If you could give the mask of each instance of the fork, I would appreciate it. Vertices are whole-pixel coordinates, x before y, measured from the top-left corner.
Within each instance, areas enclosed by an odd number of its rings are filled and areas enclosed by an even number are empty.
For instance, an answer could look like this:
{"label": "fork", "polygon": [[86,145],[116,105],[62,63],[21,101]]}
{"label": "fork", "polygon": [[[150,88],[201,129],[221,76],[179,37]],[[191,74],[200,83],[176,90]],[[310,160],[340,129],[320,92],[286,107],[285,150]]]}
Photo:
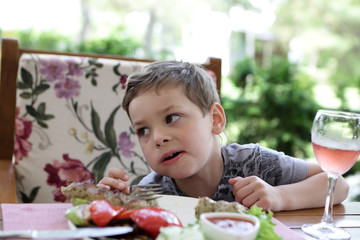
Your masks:
{"label": "fork", "polygon": [[133,199],[134,198],[145,200],[153,200],[161,197],[159,194],[163,193],[162,192],[161,184],[146,184],[144,185],[132,185],[130,188],[130,195]]}

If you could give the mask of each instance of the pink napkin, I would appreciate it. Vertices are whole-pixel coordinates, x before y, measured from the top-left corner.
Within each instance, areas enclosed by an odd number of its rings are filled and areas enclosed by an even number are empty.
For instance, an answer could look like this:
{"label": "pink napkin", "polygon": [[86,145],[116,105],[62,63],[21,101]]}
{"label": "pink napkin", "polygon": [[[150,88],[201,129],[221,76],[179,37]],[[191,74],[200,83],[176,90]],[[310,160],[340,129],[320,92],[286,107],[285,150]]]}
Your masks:
{"label": "pink napkin", "polygon": [[294,231],[289,228],[285,225],[275,218],[272,218],[273,222],[276,224],[275,228],[275,232],[285,240],[305,240],[305,238],[304,238]]}
{"label": "pink napkin", "polygon": [[68,221],[65,216],[65,211],[73,206],[71,204],[1,204],[2,215],[3,221],[3,228],[5,231],[16,230],[25,230],[27,229],[42,230],[69,229]]}

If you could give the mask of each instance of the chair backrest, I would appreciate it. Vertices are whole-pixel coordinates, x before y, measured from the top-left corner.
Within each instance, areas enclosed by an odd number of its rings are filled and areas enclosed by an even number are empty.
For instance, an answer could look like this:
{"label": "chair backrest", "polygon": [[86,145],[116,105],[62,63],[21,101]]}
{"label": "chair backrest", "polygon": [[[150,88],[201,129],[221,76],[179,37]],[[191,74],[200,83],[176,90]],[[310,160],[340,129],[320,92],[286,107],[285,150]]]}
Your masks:
{"label": "chair backrest", "polygon": [[[66,200],[60,191],[60,187],[66,185],[68,181],[82,181],[93,178],[97,181],[107,174],[110,167],[116,167],[124,170],[130,175],[130,183],[136,183],[151,170],[145,160],[126,113],[120,108],[127,76],[139,70],[154,60],[125,58],[116,56],[43,51],[24,49],[19,49],[17,39],[2,39],[0,94],[1,98],[0,105],[0,202],[61,202]],[[209,58],[207,63],[203,64],[213,76],[217,83],[218,90],[220,93],[221,73],[221,59]],[[16,190],[17,200],[14,194]]]}

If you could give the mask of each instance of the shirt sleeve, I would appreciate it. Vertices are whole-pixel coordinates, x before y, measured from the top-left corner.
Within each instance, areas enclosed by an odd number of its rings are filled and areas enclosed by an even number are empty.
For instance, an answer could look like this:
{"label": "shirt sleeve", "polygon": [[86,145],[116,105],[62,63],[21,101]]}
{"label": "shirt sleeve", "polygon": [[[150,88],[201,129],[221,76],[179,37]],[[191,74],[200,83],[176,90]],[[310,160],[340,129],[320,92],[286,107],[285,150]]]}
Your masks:
{"label": "shirt sleeve", "polygon": [[307,165],[306,161],[286,155],[282,152],[280,152],[267,148],[263,147],[258,144],[247,144],[243,145],[235,144],[231,144],[222,148],[222,153],[224,161],[224,175],[226,178],[223,182],[227,182],[228,178],[232,178],[238,176],[244,177],[257,176],[271,185],[274,186],[293,183],[300,181],[306,178],[308,173]]}
{"label": "shirt sleeve", "polygon": [[[301,181],[307,178],[308,172],[308,165],[304,160],[286,155],[282,152],[278,152],[274,150],[268,148],[260,147],[261,165],[262,172],[265,176],[270,176],[269,171],[278,171],[281,177],[273,184],[276,185],[281,185],[293,183]],[[266,180],[270,182],[273,182],[271,178]],[[278,167],[281,169],[276,169]]]}
{"label": "shirt sleeve", "polygon": [[142,179],[139,183],[139,185],[151,184],[155,183],[159,183],[160,182],[155,182],[156,174],[157,176],[156,172],[153,171],[144,177]]}

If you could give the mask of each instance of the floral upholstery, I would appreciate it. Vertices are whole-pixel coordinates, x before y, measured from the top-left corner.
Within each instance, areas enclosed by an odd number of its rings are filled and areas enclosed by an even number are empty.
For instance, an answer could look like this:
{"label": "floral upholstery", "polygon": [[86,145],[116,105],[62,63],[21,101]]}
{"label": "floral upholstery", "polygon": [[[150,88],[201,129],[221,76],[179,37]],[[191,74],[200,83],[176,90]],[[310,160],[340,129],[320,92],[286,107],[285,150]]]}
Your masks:
{"label": "floral upholstery", "polygon": [[66,185],[68,181],[82,181],[93,178],[97,181],[107,174],[110,167],[116,167],[125,170],[130,175],[130,183],[135,183],[151,170],[146,163],[136,137],[126,114],[121,107],[127,75],[140,70],[148,63],[127,61],[41,54],[23,54],[19,62],[19,70],[17,90],[17,100],[14,154],[17,185],[19,202],[62,202],[67,201],[60,191],[60,187]]}

